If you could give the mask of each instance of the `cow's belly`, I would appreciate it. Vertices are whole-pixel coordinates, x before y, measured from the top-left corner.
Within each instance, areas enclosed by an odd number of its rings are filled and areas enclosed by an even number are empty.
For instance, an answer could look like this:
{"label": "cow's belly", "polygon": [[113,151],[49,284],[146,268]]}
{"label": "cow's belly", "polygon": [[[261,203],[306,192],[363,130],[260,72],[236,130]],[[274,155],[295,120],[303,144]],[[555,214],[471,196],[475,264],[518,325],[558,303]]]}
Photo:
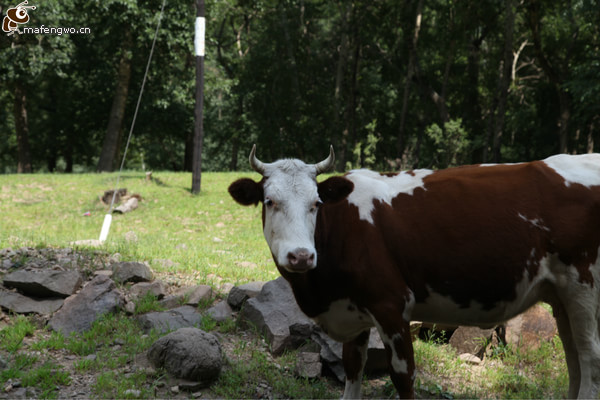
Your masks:
{"label": "cow's belly", "polygon": [[516,286],[516,296],[510,300],[499,300],[491,307],[485,307],[476,301],[471,301],[467,307],[457,303],[450,297],[436,292],[428,286],[429,295],[424,302],[416,302],[412,311],[411,320],[415,320],[427,322],[460,325],[468,325],[484,327],[490,327],[506,321],[525,311],[532,306],[546,297],[546,293],[556,284],[556,274],[550,271],[551,264],[549,259],[543,259],[537,275],[531,278],[525,270],[522,280]]}
{"label": "cow's belly", "polygon": [[463,325],[478,326],[483,328],[492,327],[509,319],[521,313],[539,301],[540,297],[535,295],[530,296],[526,299],[517,299],[511,302],[498,302],[495,307],[488,309],[483,307],[479,302],[472,301],[467,308],[454,302],[451,298],[432,292],[424,303],[415,303],[411,317],[412,320],[451,325]]}
{"label": "cow's belly", "polygon": [[314,318],[315,322],[333,339],[343,343],[350,341],[364,331],[374,326],[371,316],[367,313],[361,310],[353,303],[348,299],[340,299],[331,303],[327,311]]}

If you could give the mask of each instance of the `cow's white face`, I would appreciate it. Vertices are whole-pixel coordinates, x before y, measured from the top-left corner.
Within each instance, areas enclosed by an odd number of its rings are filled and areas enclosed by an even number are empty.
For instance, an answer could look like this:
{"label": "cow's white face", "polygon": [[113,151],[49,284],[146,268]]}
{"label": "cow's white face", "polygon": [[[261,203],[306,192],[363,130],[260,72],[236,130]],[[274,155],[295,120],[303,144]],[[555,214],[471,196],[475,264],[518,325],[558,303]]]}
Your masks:
{"label": "cow's white face", "polygon": [[304,272],[317,267],[317,255],[314,242],[315,229],[318,209],[322,202],[318,193],[315,168],[297,160],[281,160],[267,166],[264,174],[265,180],[263,184],[264,197],[263,201],[264,213],[264,235],[277,264],[290,272]]}
{"label": "cow's white face", "polygon": [[352,191],[354,186],[352,182],[342,177],[332,177],[318,184],[316,180],[317,175],[333,167],[334,157],[332,148],[328,158],[318,164],[306,164],[299,160],[281,160],[268,164],[261,163],[255,156],[255,147],[250,155],[250,165],[264,177],[259,183],[247,178],[238,179],[229,186],[229,193],[239,204],[248,205],[263,203],[263,221],[264,235],[277,265],[289,272],[299,273],[306,272],[317,267],[317,253],[315,247],[315,232],[319,207],[324,203],[336,202],[346,198]]}

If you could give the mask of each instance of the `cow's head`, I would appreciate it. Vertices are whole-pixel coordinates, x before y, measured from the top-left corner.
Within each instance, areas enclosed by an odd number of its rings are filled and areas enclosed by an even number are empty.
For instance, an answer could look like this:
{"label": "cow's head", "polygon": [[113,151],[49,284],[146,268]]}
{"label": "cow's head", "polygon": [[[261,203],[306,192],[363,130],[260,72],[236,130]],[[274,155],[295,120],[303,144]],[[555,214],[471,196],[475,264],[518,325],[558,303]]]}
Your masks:
{"label": "cow's head", "polygon": [[290,272],[302,273],[317,267],[317,255],[314,240],[318,212],[321,205],[328,202],[335,202],[344,199],[353,189],[353,183],[342,177],[332,177],[318,184],[316,180],[317,175],[333,168],[334,164],[333,146],[331,147],[329,156],[324,160],[316,164],[306,164],[300,160],[284,159],[269,164],[261,162],[255,155],[256,145],[250,153],[250,166],[264,177],[259,183],[247,178],[239,179],[230,185],[229,192],[238,203],[245,205],[263,203],[263,225],[264,235],[277,265]]}

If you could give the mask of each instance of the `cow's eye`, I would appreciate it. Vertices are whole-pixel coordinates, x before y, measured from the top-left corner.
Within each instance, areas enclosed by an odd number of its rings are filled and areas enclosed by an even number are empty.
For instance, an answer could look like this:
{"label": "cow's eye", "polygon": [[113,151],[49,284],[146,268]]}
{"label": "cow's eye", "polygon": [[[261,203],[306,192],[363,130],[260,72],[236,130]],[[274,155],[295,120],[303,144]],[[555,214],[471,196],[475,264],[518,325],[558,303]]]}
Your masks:
{"label": "cow's eye", "polygon": [[264,202],[264,205],[269,208],[271,208],[274,204],[274,203],[271,199],[267,197]]}
{"label": "cow's eye", "polygon": [[317,210],[323,203],[320,199],[316,201],[311,208],[312,213],[313,212]]}

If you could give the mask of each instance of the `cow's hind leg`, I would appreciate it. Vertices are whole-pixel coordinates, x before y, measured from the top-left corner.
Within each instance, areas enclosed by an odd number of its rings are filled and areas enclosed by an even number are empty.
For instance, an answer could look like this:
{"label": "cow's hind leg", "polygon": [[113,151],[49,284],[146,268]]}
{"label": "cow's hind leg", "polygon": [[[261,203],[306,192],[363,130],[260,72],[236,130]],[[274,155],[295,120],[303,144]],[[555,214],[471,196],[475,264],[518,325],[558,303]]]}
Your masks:
{"label": "cow's hind leg", "polygon": [[[600,389],[600,328],[599,324],[600,314],[600,293],[597,288],[600,283],[597,279],[595,285],[577,282],[571,282],[565,290],[561,290],[559,296],[563,306],[566,311],[572,340],[576,348],[579,364],[579,386],[577,394],[577,398],[596,399]],[[561,331],[561,339],[566,340],[565,351],[567,348],[569,339],[567,334]],[[569,395],[573,395],[571,390],[575,390],[576,384],[571,383]],[[569,373],[576,368],[569,367]]]}
{"label": "cow's hind leg", "polygon": [[353,340],[343,344],[343,352],[342,356],[344,368],[346,376],[345,387],[343,399],[357,399],[361,398],[361,388],[363,372],[366,362],[370,331],[367,330],[363,332]]}
{"label": "cow's hind leg", "polygon": [[569,383],[568,398],[573,399],[577,397],[579,390],[581,377],[578,352],[574,342],[570,322],[566,310],[562,304],[558,299],[553,299],[551,302],[554,316],[557,322],[558,331],[564,348],[569,377]]}

